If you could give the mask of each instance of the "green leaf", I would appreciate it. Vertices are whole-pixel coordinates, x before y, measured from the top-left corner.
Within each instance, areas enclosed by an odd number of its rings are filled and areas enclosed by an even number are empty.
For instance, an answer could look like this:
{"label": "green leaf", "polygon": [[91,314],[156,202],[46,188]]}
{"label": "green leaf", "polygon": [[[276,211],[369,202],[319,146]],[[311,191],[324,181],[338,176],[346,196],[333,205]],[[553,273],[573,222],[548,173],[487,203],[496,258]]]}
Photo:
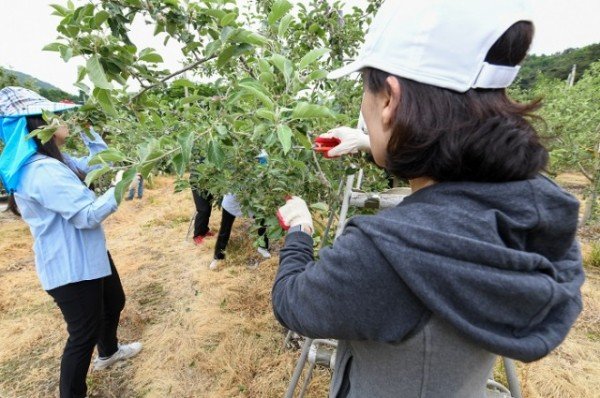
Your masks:
{"label": "green leaf", "polygon": [[292,130],[286,125],[279,125],[277,131],[277,135],[280,142],[282,146],[284,153],[285,154],[287,154],[291,148],[292,140],[291,141],[292,135]]}
{"label": "green leaf", "polygon": [[159,149],[154,149],[143,162],[140,163],[139,167],[139,171],[145,178],[152,170],[160,161],[164,155],[163,151]]}
{"label": "green leaf", "polygon": [[261,101],[265,107],[270,110],[274,110],[274,104],[272,99],[268,95],[265,90],[258,82],[250,81],[246,81],[238,84],[247,93],[253,97]]}
{"label": "green leaf", "polygon": [[177,137],[177,140],[181,148],[181,154],[180,152],[182,164],[179,170],[178,169],[178,173],[181,177],[185,171],[186,166],[189,164],[191,157],[193,145],[195,138],[195,134],[192,130],[192,132],[185,133]]}
{"label": "green leaf", "polygon": [[312,150],[312,144],[306,135],[300,132],[294,131],[294,136],[297,142],[301,144],[305,149]]}
{"label": "green leaf", "polygon": [[204,14],[220,20],[226,15],[226,12],[222,10],[216,9],[201,9],[200,12]]}
{"label": "green leaf", "polygon": [[68,9],[60,5],[56,4],[51,4],[50,7],[54,8],[55,11],[52,14],[52,15],[63,16],[63,17],[69,14],[70,13]]}
{"label": "green leaf", "polygon": [[85,183],[88,187],[96,180],[111,170],[109,166],[104,166],[104,167],[97,169],[93,170],[86,175],[85,179]]}
{"label": "green leaf", "polygon": [[293,110],[292,113],[292,119],[305,119],[328,118],[334,118],[335,114],[328,108],[324,106],[309,103],[305,102],[299,102]]}
{"label": "green leaf", "polygon": [[298,65],[298,69],[303,69],[317,60],[329,52],[330,50],[326,48],[320,48],[318,49],[314,49],[305,54],[300,61]]}
{"label": "green leaf", "polygon": [[188,164],[184,161],[182,153],[179,153],[174,156],[171,160],[175,168],[176,174],[180,177],[182,177],[185,172],[185,165]]}
{"label": "green leaf", "polygon": [[207,58],[213,55],[220,49],[222,45],[222,41],[218,39],[206,45],[204,49],[204,54]]}
{"label": "green leaf", "polygon": [[92,55],[88,60],[86,64],[86,68],[90,79],[94,85],[98,88],[107,90],[111,90],[113,87],[107,79],[105,72],[100,62],[100,59],[98,55]]}
{"label": "green leaf", "polygon": [[130,184],[138,171],[136,166],[128,170],[124,173],[121,181],[116,185],[115,190],[115,198],[120,205],[125,193],[128,192]]}
{"label": "green leaf", "polygon": [[98,153],[91,158],[88,164],[91,166],[99,164],[104,164],[123,161],[126,158],[124,154],[117,150],[112,148],[110,148],[105,150]]}
{"label": "green leaf", "polygon": [[318,80],[326,78],[328,74],[328,72],[324,70],[316,70],[312,72],[311,72],[307,78],[307,81]]}
{"label": "green leaf", "polygon": [[78,88],[87,95],[89,95],[90,91],[91,91],[89,87],[85,84],[81,82],[77,82],[73,85]]}
{"label": "green leaf", "polygon": [[59,126],[43,126],[28,134],[27,137],[29,139],[33,137],[38,137],[42,143],[43,144],[44,144],[50,140],[54,135],[58,127]]}
{"label": "green leaf", "polygon": [[55,42],[47,45],[42,48],[42,51],[52,51],[59,52],[63,46],[64,48],[65,46],[65,45],[61,43]]}
{"label": "green leaf", "polygon": [[271,61],[279,71],[283,74],[286,82],[289,82],[293,73],[293,65],[291,61],[285,57],[279,54],[272,54]]}
{"label": "green leaf", "polygon": [[182,105],[195,102],[205,98],[199,95],[191,95],[180,100],[180,104]]}
{"label": "green leaf", "polygon": [[227,42],[231,35],[238,30],[230,26],[225,26],[221,31],[220,35],[219,35],[221,42]]}
{"label": "green leaf", "polygon": [[192,88],[196,87],[195,83],[192,82],[188,79],[184,78],[180,78],[172,82],[171,88],[172,87],[174,88],[185,87]]}
{"label": "green leaf", "polygon": [[326,213],[329,211],[329,206],[325,203],[321,202],[317,202],[317,203],[310,204],[310,208],[321,212]]}
{"label": "green leaf", "polygon": [[61,58],[66,62],[67,62],[72,58],[73,54],[73,50],[71,47],[63,46],[65,47],[61,47],[60,50]]}
{"label": "green leaf", "polygon": [[232,58],[241,54],[253,48],[247,44],[241,44],[239,45],[232,45],[228,47],[224,50],[222,52],[219,56],[217,60],[217,67],[221,68]]}
{"label": "green leaf", "polygon": [[75,16],[77,16],[79,11],[79,15],[77,19],[79,21],[83,21],[85,17],[90,17],[93,15],[94,11],[94,7],[92,4],[88,4],[81,7],[77,10],[76,11]]}
{"label": "green leaf", "polygon": [[262,58],[258,59],[258,64],[259,70],[263,73],[271,73],[271,67],[269,63],[269,62]]}
{"label": "green leaf", "polygon": [[114,106],[112,98],[109,91],[104,89],[98,89],[98,88],[94,90],[93,94],[100,104],[103,110],[109,115],[114,117],[118,116],[117,112]]}
{"label": "green leaf", "polygon": [[278,0],[273,3],[270,12],[267,19],[270,26],[274,26],[275,22],[287,13],[293,6],[289,1],[285,0]]}
{"label": "green leaf", "polygon": [[232,39],[232,41],[237,42],[245,43],[253,45],[260,46],[267,44],[269,41],[267,38],[257,33],[245,30],[242,30],[236,34]]}
{"label": "green leaf", "polygon": [[237,16],[237,12],[231,12],[222,17],[220,21],[220,25],[224,27],[232,24],[236,19],[238,15]]}
{"label": "green leaf", "polygon": [[217,168],[221,168],[224,162],[224,154],[218,142],[214,140],[211,140],[208,145],[207,158],[210,163],[214,164]]}
{"label": "green leaf", "polygon": [[271,84],[275,82],[275,76],[273,73],[269,72],[264,72],[259,75],[259,80],[262,84],[263,83]]}
{"label": "green leaf", "polygon": [[85,67],[81,66],[78,66],[78,73],[77,82],[81,82],[85,76],[87,71]]}
{"label": "green leaf", "polygon": [[275,113],[268,109],[263,108],[256,110],[256,114],[257,116],[270,121],[274,122],[276,121],[276,117]]}
{"label": "green leaf", "polygon": [[278,37],[284,37],[292,22],[294,18],[290,15],[285,15],[279,24],[278,33]]}
{"label": "green leaf", "polygon": [[107,11],[102,10],[95,15],[93,21],[93,26],[91,26],[95,29],[99,29],[104,22],[107,21],[110,15]]}
{"label": "green leaf", "polygon": [[138,58],[139,60],[154,63],[164,62],[162,56],[155,52],[155,50],[151,48],[146,48],[140,52]]}
{"label": "green leaf", "polygon": [[217,67],[221,68],[222,67],[232,58],[235,53],[236,47],[235,45],[231,45],[222,51],[217,60]]}

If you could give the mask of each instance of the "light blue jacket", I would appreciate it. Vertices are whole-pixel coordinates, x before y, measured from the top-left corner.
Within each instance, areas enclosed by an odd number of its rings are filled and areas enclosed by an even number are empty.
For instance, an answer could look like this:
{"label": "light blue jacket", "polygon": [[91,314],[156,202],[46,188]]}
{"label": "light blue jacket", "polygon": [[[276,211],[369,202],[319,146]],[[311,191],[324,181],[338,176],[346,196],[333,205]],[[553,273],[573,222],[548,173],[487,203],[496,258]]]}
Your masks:
{"label": "light blue jacket", "polygon": [[[33,235],[36,269],[44,290],[50,290],[70,283],[101,278],[111,274],[104,233],[100,223],[118,208],[113,188],[98,198],[75,174],[68,166],[54,159],[36,153],[25,165],[15,198],[23,219],[27,222]],[[91,170],[87,163],[94,154],[107,147],[97,135],[95,141],[84,140],[90,151],[89,156],[82,158],[65,157],[66,162],[86,173]]]}

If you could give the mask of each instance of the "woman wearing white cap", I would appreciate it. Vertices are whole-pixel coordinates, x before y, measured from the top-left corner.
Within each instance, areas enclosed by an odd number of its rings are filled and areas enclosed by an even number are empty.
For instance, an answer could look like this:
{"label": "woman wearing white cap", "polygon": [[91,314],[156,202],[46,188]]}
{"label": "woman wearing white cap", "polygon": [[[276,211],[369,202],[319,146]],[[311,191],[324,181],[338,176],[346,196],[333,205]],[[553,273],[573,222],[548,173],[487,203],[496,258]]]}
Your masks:
{"label": "woman wearing white cap", "polygon": [[524,1],[441,0],[420,2],[395,0],[385,2],[374,20],[357,61],[331,74],[333,78],[360,70],[364,83],[363,113],[369,134],[368,139],[355,130],[343,128],[328,133],[342,141],[332,156],[369,148],[377,164],[400,178],[409,180],[413,193],[398,206],[373,216],[358,216],[349,221],[342,236],[315,261],[313,257],[312,220],[306,204],[296,196],[277,212],[282,224],[289,229],[272,293],[275,316],[286,327],[309,337],[340,339],[330,397],[485,397],[486,380],[498,355],[529,362],[543,357],[562,342],[582,308],[580,289],[584,279],[579,248],[575,239],[579,202],[541,174],[549,158],[528,118],[539,104],[521,105],[508,98],[505,89],[514,80],[533,38],[533,25]]}
{"label": "woman wearing white cap", "polygon": [[40,115],[43,111],[60,112],[76,106],[51,102],[33,91],[19,87],[6,87],[0,91],[0,138],[5,146],[0,157],[0,175],[3,185],[11,195],[10,208],[26,221],[33,235],[36,269],[42,286],[54,300],[60,309],[66,322],[69,335],[61,360],[60,383],[60,397],[79,398],[87,396],[86,377],[94,348],[98,347],[98,357],[94,363],[94,369],[103,369],[120,360],[134,356],[141,350],[141,343],[118,344],[117,332],[120,315],[125,303],[125,297],[117,271],[107,249],[101,222],[118,208],[113,187],[98,198],[83,182],[86,173],[92,169],[88,164],[89,159],[96,153],[108,147],[95,132],[93,142],[81,135],[91,154],[82,158],[73,158],[59,151],[69,134],[67,126],[59,126],[51,139],[43,144],[38,138],[26,139],[27,134],[47,124]]}

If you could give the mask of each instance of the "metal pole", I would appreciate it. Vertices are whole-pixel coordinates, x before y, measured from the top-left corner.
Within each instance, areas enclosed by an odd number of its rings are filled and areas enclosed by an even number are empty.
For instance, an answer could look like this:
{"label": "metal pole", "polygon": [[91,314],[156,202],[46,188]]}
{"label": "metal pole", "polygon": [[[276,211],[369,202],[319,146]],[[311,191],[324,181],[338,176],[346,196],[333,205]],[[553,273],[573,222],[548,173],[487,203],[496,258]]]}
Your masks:
{"label": "metal pole", "polygon": [[503,362],[508,384],[509,389],[513,398],[522,398],[521,392],[520,385],[514,361],[508,358],[504,357]]}
{"label": "metal pole", "polygon": [[185,239],[186,242],[189,238],[190,233],[192,228],[193,223],[197,214],[197,212],[194,212],[194,214],[191,219],[189,224]]}
{"label": "metal pole", "polygon": [[303,398],[306,392],[312,378],[312,375],[316,365],[316,363],[311,363],[308,370],[301,390],[300,393],[297,398]]}
{"label": "metal pole", "polygon": [[297,363],[288,388],[284,397],[287,398],[293,398],[294,392],[297,386],[306,362],[310,348],[312,344],[313,339],[306,338],[304,343],[300,357]]}
{"label": "metal pole", "polygon": [[363,169],[360,169],[358,175],[355,187],[357,190],[361,188],[362,182],[364,176],[364,172]]}
{"label": "metal pole", "polygon": [[354,183],[355,175],[353,174],[347,177],[345,190],[341,208],[340,213],[337,230],[335,236],[335,238],[339,237],[343,231],[348,211],[350,199]]}

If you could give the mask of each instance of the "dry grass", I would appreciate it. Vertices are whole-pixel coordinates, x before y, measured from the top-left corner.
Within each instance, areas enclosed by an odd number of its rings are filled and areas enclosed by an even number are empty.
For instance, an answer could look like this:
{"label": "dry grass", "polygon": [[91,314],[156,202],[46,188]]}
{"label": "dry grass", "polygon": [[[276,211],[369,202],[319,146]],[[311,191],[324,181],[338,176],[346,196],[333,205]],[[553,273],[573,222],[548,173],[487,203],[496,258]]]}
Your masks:
{"label": "dry grass", "polygon": [[[215,273],[206,267],[212,257],[214,239],[201,248],[184,241],[193,206],[189,191],[173,195],[169,180],[158,178],[154,189],[147,191],[143,201],[126,202],[105,224],[109,247],[121,276],[128,299],[122,318],[120,333],[123,340],[141,339],[146,346],[139,357],[115,369],[90,374],[88,381],[91,397],[253,397],[282,397],[299,353],[283,349],[283,331],[271,315],[270,290],[277,265],[277,258],[261,262],[257,269],[250,269],[258,260],[247,233],[248,221],[236,221],[226,264]],[[60,356],[66,335],[60,312],[41,288],[34,271],[29,232],[25,224],[2,214],[0,219],[0,398],[56,397]],[[560,349],[542,361],[519,367],[526,397],[563,398],[597,397],[600,389],[600,272],[590,271],[584,290],[585,310],[574,330]],[[309,397],[325,397],[330,373],[320,369],[311,386]],[[211,222],[212,229],[217,230],[221,215],[216,211]]]}

